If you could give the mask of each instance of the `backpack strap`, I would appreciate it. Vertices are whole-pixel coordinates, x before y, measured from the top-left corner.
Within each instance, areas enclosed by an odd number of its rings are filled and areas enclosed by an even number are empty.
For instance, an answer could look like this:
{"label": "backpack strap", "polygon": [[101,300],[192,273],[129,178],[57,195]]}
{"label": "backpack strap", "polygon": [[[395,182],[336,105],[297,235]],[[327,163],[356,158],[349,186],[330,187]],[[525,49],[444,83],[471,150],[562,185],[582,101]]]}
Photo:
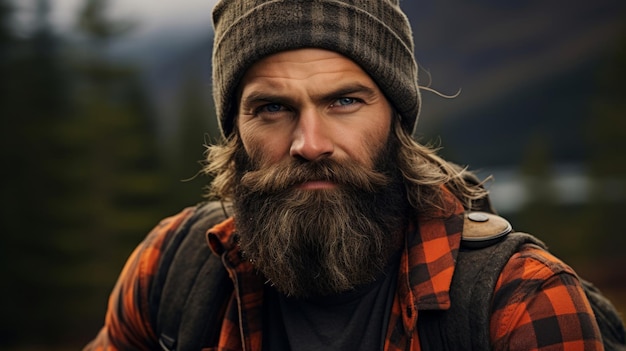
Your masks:
{"label": "backpack strap", "polygon": [[580,279],[582,285],[588,300],[594,313],[602,338],[603,344],[606,351],[626,351],[626,328],[617,310],[614,306],[601,292],[598,288],[588,281]]}
{"label": "backpack strap", "polygon": [[504,219],[491,213],[479,212],[470,212],[465,215],[463,237],[450,290],[451,308],[446,311],[420,311],[418,318],[418,326],[421,346],[423,351],[440,350],[490,350],[489,324],[491,313],[490,307],[496,282],[502,269],[509,259],[523,245],[531,243],[545,248],[544,244],[533,236],[523,233],[513,233],[510,224]]}
{"label": "backpack strap", "polygon": [[232,284],[223,266],[220,258],[214,255],[206,243],[205,232],[228,217],[224,206],[219,202],[209,202],[198,206],[193,214],[169,240],[165,247],[150,293],[150,304],[153,325],[163,350],[199,350],[207,343],[217,343],[226,300],[232,291]]}
{"label": "backpack strap", "polygon": [[[418,324],[421,345],[424,351],[435,350],[491,350],[489,325],[491,316],[491,305],[497,280],[502,270],[512,255],[520,250],[523,245],[533,244],[547,251],[546,245],[531,234],[512,232],[511,227],[506,220],[493,214],[470,212],[465,217],[463,236],[450,291],[451,307],[448,311],[419,311]],[[626,351],[626,330],[617,310],[607,298],[594,286],[586,280],[579,278],[584,292],[592,309],[602,337],[603,345],[606,350]]]}

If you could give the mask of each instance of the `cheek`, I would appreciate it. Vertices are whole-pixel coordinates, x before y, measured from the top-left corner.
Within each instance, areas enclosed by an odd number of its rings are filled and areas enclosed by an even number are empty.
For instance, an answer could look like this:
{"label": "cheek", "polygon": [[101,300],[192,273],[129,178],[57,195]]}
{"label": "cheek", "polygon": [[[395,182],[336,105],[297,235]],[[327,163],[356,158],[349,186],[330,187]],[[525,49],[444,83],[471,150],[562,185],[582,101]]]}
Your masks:
{"label": "cheek", "polygon": [[365,144],[364,150],[367,150],[367,159],[369,167],[374,167],[377,159],[387,143],[389,135],[389,133],[383,134],[384,133],[379,133],[368,140]]}
{"label": "cheek", "polygon": [[260,161],[270,163],[270,164],[279,162],[288,152],[288,147],[286,148],[284,140],[274,133],[269,133],[265,131],[249,128],[250,129],[242,128],[240,135],[244,148],[250,158]]}
{"label": "cheek", "polygon": [[390,122],[384,121],[380,123],[374,124],[362,132],[359,145],[359,155],[361,160],[371,167],[374,167],[374,160],[387,143],[391,130]]}

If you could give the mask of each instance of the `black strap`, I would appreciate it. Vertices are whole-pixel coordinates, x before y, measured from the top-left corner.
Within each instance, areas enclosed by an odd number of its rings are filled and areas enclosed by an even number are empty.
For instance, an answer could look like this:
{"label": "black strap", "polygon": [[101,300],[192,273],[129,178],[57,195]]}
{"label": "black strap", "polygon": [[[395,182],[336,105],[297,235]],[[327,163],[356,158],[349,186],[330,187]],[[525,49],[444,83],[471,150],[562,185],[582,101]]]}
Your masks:
{"label": "black strap", "polygon": [[626,351],[626,328],[617,310],[609,300],[602,294],[600,290],[591,283],[583,279],[580,279],[585,292],[591,306],[594,312],[596,321],[602,335],[604,347],[606,351]]}
{"label": "black strap", "polygon": [[[489,326],[492,311],[491,307],[495,286],[502,270],[512,255],[526,244],[534,244],[546,250],[545,244],[533,236],[525,233],[511,233],[502,241],[486,248],[475,250],[463,250],[459,253],[450,292],[451,308],[447,311],[419,311],[418,324],[421,345],[424,351],[437,350],[491,350]],[[582,287],[591,306],[601,333],[605,350],[626,351],[626,331],[619,314],[610,301],[595,287],[587,281],[580,279]]]}
{"label": "black strap", "polygon": [[480,249],[462,249],[458,255],[450,292],[451,308],[446,311],[420,311],[418,317],[418,326],[421,347],[423,351],[456,350],[490,350],[489,324],[491,313],[491,304],[495,285],[501,271],[513,254],[524,244],[532,243],[545,248],[544,244],[533,236],[523,233],[510,233],[499,243]]}
{"label": "black strap", "polygon": [[150,305],[153,318],[152,322],[159,337],[159,343],[164,350],[199,350],[207,344],[216,343],[219,335],[224,302],[232,290],[232,285],[219,257],[215,256],[207,246],[205,235],[207,230],[225,219],[227,215],[219,202],[211,202],[197,207],[195,212],[172,237],[164,250],[150,294]]}

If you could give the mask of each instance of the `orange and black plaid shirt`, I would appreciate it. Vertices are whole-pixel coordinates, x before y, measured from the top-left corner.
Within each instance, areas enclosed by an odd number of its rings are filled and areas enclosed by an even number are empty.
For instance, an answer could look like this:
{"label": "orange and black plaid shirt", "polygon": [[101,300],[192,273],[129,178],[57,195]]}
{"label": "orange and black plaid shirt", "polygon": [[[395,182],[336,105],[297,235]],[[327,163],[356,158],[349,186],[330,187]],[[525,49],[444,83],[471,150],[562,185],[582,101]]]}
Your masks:
{"label": "orange and black plaid shirt", "polygon": [[[494,308],[490,323],[490,333],[494,350],[602,350],[601,337],[591,309],[575,273],[572,269],[547,252],[533,246],[528,246],[512,257],[503,270],[496,285],[493,304]],[[444,219],[418,218],[415,235],[408,235],[401,260],[396,293],[385,341],[384,350],[420,350],[417,322],[420,310],[447,309],[450,305],[449,291],[460,244],[463,219],[463,207],[457,203],[455,214]],[[148,295],[164,243],[191,214],[194,209],[186,209],[176,216],[163,220],[136,249],[127,262],[111,295],[104,327],[85,350],[158,350],[157,336],[150,322]],[[263,278],[250,263],[241,259],[235,240],[235,226],[232,218],[214,227],[208,234],[209,245],[218,254],[225,253],[227,266],[236,288],[227,303],[217,350],[237,350],[258,351],[262,350],[262,330]]]}

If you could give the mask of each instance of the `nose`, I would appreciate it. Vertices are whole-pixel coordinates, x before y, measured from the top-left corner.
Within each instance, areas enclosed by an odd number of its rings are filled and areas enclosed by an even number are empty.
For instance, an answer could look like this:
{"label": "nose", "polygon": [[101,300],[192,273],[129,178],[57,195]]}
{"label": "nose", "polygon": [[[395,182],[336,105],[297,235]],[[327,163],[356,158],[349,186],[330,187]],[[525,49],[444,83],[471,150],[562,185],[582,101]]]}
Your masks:
{"label": "nose", "polygon": [[294,133],[290,149],[290,155],[293,157],[300,157],[310,161],[314,161],[322,158],[331,156],[334,151],[334,144],[330,136],[331,132],[330,127],[319,114],[316,110],[301,111]]}

